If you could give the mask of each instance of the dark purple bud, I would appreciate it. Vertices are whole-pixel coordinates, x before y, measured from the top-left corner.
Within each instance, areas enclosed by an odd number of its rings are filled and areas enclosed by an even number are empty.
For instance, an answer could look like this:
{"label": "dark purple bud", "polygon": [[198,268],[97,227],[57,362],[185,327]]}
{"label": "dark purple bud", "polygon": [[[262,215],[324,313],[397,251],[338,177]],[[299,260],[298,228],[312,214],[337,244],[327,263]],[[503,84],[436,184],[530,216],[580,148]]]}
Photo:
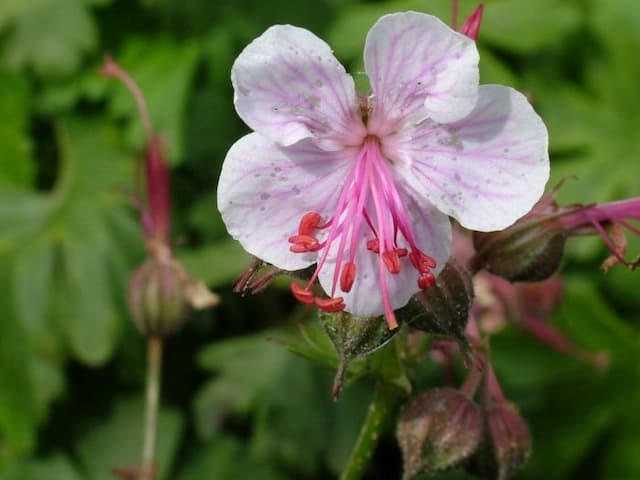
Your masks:
{"label": "dark purple bud", "polygon": [[485,415],[488,438],[493,455],[495,469],[492,473],[492,478],[499,480],[508,480],[514,473],[527,459],[531,450],[531,437],[527,425],[514,406],[507,402],[491,402],[490,406],[486,408]]}
{"label": "dark purple bud", "polygon": [[467,458],[476,450],[482,435],[482,417],[479,407],[465,394],[452,388],[442,388],[423,393],[409,402],[403,409],[398,420],[397,436],[403,454],[404,470],[403,479],[408,480],[421,473],[432,473],[455,466]]}
{"label": "dark purple bud", "polygon": [[397,312],[398,318],[408,323],[412,328],[432,334],[444,335],[456,339],[463,349],[468,349],[468,341],[465,334],[465,330],[471,306],[473,302],[473,286],[471,277],[468,271],[458,262],[454,258],[450,258],[444,269],[439,275],[434,286],[415,295],[407,307],[405,307]]}
{"label": "dark purple bud", "polygon": [[539,214],[535,209],[510,227],[502,231],[494,232],[475,232],[473,237],[476,253],[472,260],[471,264],[474,271],[485,269],[494,274],[511,281],[539,281],[550,277],[558,268],[562,258],[567,235],[565,231],[558,227],[557,214]]}
{"label": "dark purple bud", "polygon": [[170,174],[162,153],[159,136],[153,135],[149,140],[146,162],[146,179],[148,216],[150,220],[150,227],[151,231],[146,232],[148,236],[152,236],[165,243],[169,243],[170,215],[170,207],[169,190]]}
{"label": "dark purple bud", "polygon": [[145,174],[146,198],[145,204],[141,211],[141,221],[146,239],[151,241],[150,250],[156,250],[162,247],[168,248],[170,224],[170,206],[169,191],[170,173],[161,148],[160,136],[154,134],[144,95],[134,79],[111,58],[107,56],[99,71],[104,75],[119,79],[132,94],[148,139],[148,143],[146,151]]}
{"label": "dark purple bud", "polygon": [[174,332],[183,324],[188,308],[187,291],[191,285],[187,275],[179,264],[172,260],[163,263],[151,257],[137,270],[133,274],[129,282],[128,291],[129,310],[138,329],[145,335],[155,335],[166,336]]}

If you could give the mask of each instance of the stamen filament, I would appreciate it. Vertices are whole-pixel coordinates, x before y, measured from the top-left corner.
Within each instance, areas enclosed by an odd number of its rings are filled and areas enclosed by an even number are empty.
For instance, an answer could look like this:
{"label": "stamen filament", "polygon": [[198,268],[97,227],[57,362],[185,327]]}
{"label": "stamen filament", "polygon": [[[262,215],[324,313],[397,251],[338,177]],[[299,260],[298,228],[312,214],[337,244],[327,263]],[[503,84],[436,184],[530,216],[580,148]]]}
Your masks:
{"label": "stamen filament", "polygon": [[[324,224],[320,226],[323,216],[317,212],[307,212],[299,221],[298,234],[289,237],[290,251],[298,253],[320,251],[314,274],[304,288],[296,284],[291,287],[293,294],[304,303],[313,304],[326,312],[336,312],[345,309],[344,298],[335,296],[338,288],[348,294],[356,282],[358,249],[363,239],[361,235],[362,226],[365,222],[375,238],[367,240],[364,246],[378,257],[378,272],[380,292],[385,318],[390,329],[398,328],[398,323],[392,306],[387,275],[399,275],[402,270],[404,257],[408,257],[412,266],[419,272],[417,281],[419,289],[427,289],[435,284],[435,277],[430,270],[436,266],[435,261],[418,248],[404,203],[397,188],[389,166],[382,153],[378,138],[369,135],[364,140],[353,167],[344,183],[334,210]],[[328,298],[320,298],[313,295],[310,290],[312,284],[317,280],[322,269],[326,267],[330,252],[333,256],[332,263],[332,280]],[[315,235],[315,231],[327,228],[328,232],[321,243]],[[399,245],[401,234],[409,248]],[[371,216],[368,208],[375,210]]]}

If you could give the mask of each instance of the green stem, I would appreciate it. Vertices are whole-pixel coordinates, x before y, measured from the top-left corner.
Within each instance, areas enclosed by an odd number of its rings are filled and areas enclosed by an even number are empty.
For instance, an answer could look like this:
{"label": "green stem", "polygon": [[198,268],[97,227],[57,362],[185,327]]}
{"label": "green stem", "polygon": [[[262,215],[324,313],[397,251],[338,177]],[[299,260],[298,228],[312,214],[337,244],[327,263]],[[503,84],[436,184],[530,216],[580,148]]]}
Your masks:
{"label": "green stem", "polygon": [[163,340],[160,336],[153,335],[148,338],[148,352],[147,375],[144,434],[143,435],[143,444],[142,463],[140,473],[140,480],[152,480],[155,476],[156,470],[155,457],[157,430],[157,423],[161,378],[160,378],[162,362]]}
{"label": "green stem", "polygon": [[395,410],[398,402],[402,396],[402,392],[399,388],[385,383],[380,382],[375,386],[374,395],[369,407],[368,412],[346,466],[339,480],[360,480],[366,472],[368,466],[382,433]]}

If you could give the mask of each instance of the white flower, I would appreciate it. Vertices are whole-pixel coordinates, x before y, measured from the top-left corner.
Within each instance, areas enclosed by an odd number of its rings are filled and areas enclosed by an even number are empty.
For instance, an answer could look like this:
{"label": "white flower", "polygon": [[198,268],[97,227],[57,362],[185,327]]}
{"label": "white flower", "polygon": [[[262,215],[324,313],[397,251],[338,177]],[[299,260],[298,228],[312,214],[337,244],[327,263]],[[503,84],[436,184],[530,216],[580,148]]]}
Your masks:
{"label": "white flower", "polygon": [[[232,75],[237,113],[255,131],[234,143],[225,160],[218,187],[218,205],[230,234],[250,253],[284,270],[295,270],[318,264],[309,285],[291,285],[296,298],[330,311],[345,309],[357,316],[385,315],[390,328],[396,327],[394,309],[404,306],[416,292],[431,285],[449,256],[451,240],[450,215],[468,229],[484,231],[504,229],[526,213],[542,195],[549,171],[547,130],[524,96],[507,86],[478,86],[478,54],[474,41],[454,31],[434,17],[413,11],[381,17],[367,35],[364,58],[372,92],[367,98],[358,100],[353,80],[333,55],[329,46],[307,30],[287,25],[271,27],[244,49],[233,65]],[[330,298],[318,298],[310,290],[316,278]]]}

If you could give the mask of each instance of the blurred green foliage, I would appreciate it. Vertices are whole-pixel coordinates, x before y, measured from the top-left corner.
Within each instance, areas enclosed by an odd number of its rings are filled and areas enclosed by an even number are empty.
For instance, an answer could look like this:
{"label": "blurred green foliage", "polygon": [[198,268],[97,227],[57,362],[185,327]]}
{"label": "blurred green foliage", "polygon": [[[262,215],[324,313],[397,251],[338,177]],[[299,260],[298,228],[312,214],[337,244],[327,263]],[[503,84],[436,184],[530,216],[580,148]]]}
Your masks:
{"label": "blurred green foliage", "polygon": [[[145,256],[136,214],[129,201],[142,180],[139,161],[145,138],[130,95],[116,82],[99,77],[97,68],[108,51],[132,74],[145,92],[154,126],[162,133],[173,170],[172,190],[174,230],[178,255],[190,272],[221,293],[224,302],[216,311],[193,314],[184,331],[167,343],[159,445],[160,479],[321,479],[334,477],[345,463],[371,395],[368,372],[402,383],[384,356],[351,365],[349,383],[337,405],[330,398],[332,372],[337,360],[309,311],[298,306],[277,285],[260,296],[244,299],[231,293],[229,284],[244,268],[249,258],[226,234],[215,205],[216,180],[227,148],[247,130],[233,110],[229,70],[240,49],[272,23],[295,23],[325,37],[352,72],[362,72],[361,53],[366,31],[382,13],[412,9],[433,13],[449,21],[449,0],[320,0],[312,2],[245,0],[1,0],[0,5],[0,379],[0,480],[67,480],[112,478],[111,468],[135,465],[139,451],[142,389],[144,381],[144,343],[128,320],[124,301],[127,278]],[[588,202],[640,195],[640,95],[636,84],[640,74],[640,5],[634,0],[487,0],[480,39],[482,83],[508,83],[528,93],[550,129],[553,183],[572,176],[559,192],[562,202]],[[640,362],[640,277],[619,268],[603,276],[596,269],[605,252],[598,242],[572,243],[565,267],[567,296],[551,321],[589,352],[608,352],[612,364],[603,372],[548,349],[513,326],[495,337],[492,355],[506,391],[530,423],[534,438],[533,456],[518,479],[640,479]],[[397,478],[401,459],[390,434],[375,454],[368,478]],[[436,386],[440,375],[428,368],[421,382]],[[477,5],[471,0],[463,0],[459,9],[464,16]],[[290,354],[282,345],[314,360],[315,364]],[[438,479],[470,478],[451,471]],[[304,323],[304,337],[294,326]]]}

